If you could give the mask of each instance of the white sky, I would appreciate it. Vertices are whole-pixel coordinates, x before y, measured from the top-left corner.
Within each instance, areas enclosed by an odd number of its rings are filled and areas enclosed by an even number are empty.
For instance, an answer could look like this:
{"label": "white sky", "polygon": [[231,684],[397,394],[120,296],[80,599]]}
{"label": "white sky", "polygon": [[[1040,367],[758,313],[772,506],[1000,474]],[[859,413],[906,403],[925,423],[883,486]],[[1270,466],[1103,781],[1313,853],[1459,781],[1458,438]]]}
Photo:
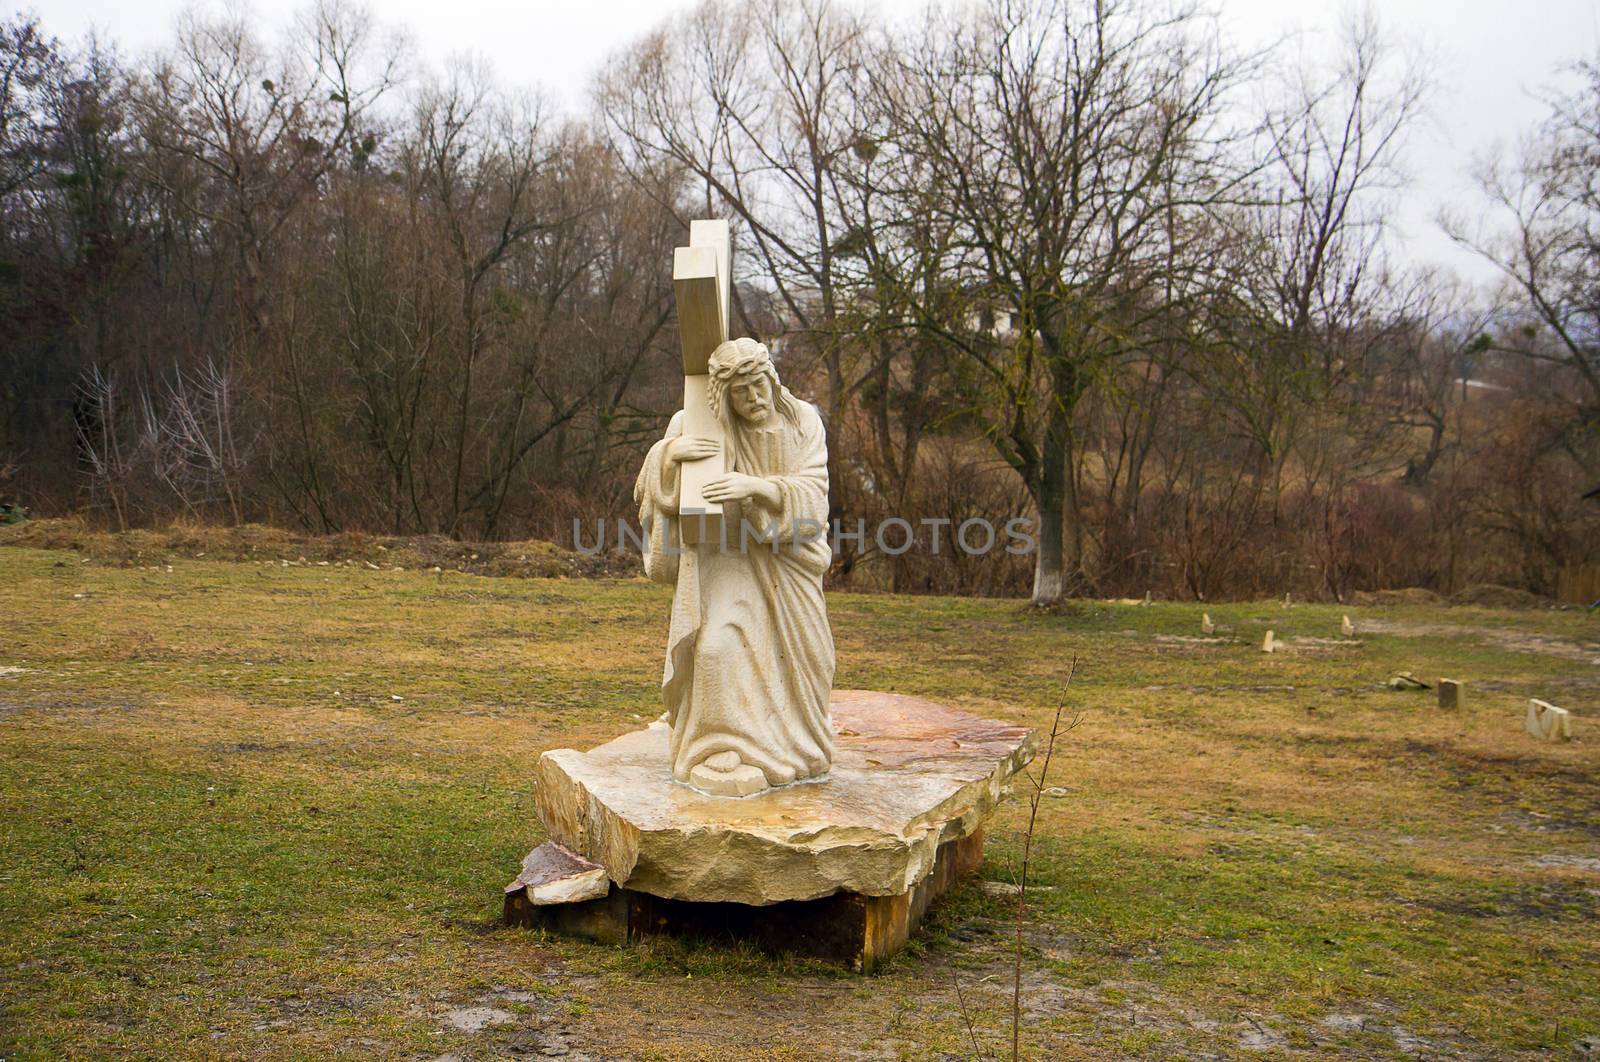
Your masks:
{"label": "white sky", "polygon": [[[1478,210],[1470,175],[1474,158],[1514,141],[1547,113],[1534,94],[1559,82],[1561,67],[1600,51],[1600,5],[1593,0],[1383,0],[1373,5],[1386,32],[1426,55],[1435,86],[1429,120],[1412,132],[1406,164],[1413,178],[1396,215],[1400,249],[1413,264],[1441,264],[1476,282],[1492,279],[1491,269],[1453,246],[1432,220],[1440,206],[1453,205],[1471,213]],[[438,63],[455,53],[474,53],[488,59],[504,84],[539,86],[571,108],[581,107],[589,78],[606,56],[671,12],[689,6],[694,0],[524,0],[369,0],[382,21],[407,28],[423,60]],[[167,44],[178,12],[195,5],[189,0],[30,0],[48,32],[70,41],[96,28],[130,57]],[[1315,55],[1344,17],[1345,4],[1308,0],[1211,0],[1233,40],[1248,48],[1288,39],[1282,46]],[[265,30],[283,24],[302,0],[258,0],[251,6]],[[921,8],[922,0],[881,0],[877,8],[894,18]]]}

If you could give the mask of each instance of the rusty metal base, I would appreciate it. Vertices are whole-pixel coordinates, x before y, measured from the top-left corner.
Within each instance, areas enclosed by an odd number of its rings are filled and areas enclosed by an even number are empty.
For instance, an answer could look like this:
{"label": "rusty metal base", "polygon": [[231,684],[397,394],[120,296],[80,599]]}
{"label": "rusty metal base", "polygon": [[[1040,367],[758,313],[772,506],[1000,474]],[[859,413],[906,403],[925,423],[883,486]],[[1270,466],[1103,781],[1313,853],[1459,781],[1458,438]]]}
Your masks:
{"label": "rusty metal base", "polygon": [[654,935],[751,942],[772,953],[801,955],[836,962],[868,974],[905,946],[934,901],[962,877],[973,873],[981,863],[984,835],[981,829],[966,837],[939,847],[933,869],[917,886],[896,896],[869,896],[845,892],[814,900],[781,902],[767,906],[665,899],[612,884],[608,896],[579,903],[536,905],[529,902],[524,888],[515,882],[505,891],[504,922],[610,944],[626,944]]}

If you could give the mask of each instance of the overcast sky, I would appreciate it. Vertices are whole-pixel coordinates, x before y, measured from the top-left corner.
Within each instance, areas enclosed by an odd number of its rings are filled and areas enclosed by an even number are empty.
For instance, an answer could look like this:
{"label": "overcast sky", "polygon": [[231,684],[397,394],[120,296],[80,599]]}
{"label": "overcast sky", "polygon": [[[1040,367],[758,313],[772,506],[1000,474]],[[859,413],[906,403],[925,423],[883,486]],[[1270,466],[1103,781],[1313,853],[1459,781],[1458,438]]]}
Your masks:
{"label": "overcast sky", "polygon": [[[1536,94],[1559,82],[1561,68],[1600,50],[1600,5],[1593,0],[1384,0],[1374,6],[1387,33],[1427,56],[1435,87],[1429,120],[1413,133],[1406,162],[1413,178],[1398,210],[1399,246],[1411,262],[1441,264],[1478,283],[1493,278],[1492,271],[1448,241],[1432,220],[1441,204],[1476,210],[1470,175],[1474,158],[1511,143],[1547,113]],[[438,64],[454,53],[476,53],[488,59],[504,83],[538,85],[571,108],[581,107],[589,78],[608,54],[693,0],[384,0],[371,6],[388,22],[406,27],[423,59]],[[184,0],[35,0],[31,5],[52,35],[75,41],[94,27],[130,57],[167,44],[178,12],[198,5]],[[1212,0],[1232,38],[1247,48],[1288,40],[1282,46],[1314,54],[1343,18],[1344,5],[1290,0]],[[265,29],[283,24],[301,0],[259,0],[250,6]],[[893,19],[921,8],[921,0],[884,0],[874,6]]]}

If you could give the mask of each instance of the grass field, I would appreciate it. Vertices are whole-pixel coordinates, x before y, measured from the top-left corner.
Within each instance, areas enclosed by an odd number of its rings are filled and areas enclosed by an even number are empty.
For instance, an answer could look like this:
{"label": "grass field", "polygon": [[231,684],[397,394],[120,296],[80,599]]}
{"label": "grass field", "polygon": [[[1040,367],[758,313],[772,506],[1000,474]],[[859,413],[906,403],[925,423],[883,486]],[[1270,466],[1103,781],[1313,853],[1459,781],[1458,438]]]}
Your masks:
{"label": "grass field", "polygon": [[[879,976],[864,978],[716,946],[666,943],[622,951],[500,927],[500,889],[542,833],[533,815],[529,765],[543,748],[595,745],[655,715],[668,594],[638,579],[540,579],[204,559],[145,569],[92,562],[69,550],[0,549],[0,1057],[190,1057],[933,1058],[976,1054],[956,993],[967,1002],[980,1050],[1001,1054],[1008,1027],[1010,900],[974,882],[951,894],[920,941]],[[1011,601],[831,595],[840,685],[920,694],[1005,719],[1047,726],[1070,657],[1081,658],[1071,706],[1083,716],[1060,750],[1040,819],[1035,895],[1026,930],[1024,1053],[1033,1058],[1441,1055],[1499,1059],[1600,1050],[1600,620],[1576,612],[1212,605],[1221,639],[1199,640],[1199,605],[1084,605],[1064,615],[1039,614]],[[1578,741],[1547,746],[1522,732],[1522,710],[1533,695],[1573,709]],[[1021,801],[1010,802],[994,824],[982,879],[1007,881],[1020,857]],[[1467,708],[1444,713],[1428,694],[1383,688],[1398,670],[1467,680]],[[1288,646],[1270,657],[1257,648],[1269,625]],[[1339,640],[1340,612],[1357,620],[1358,641]]]}

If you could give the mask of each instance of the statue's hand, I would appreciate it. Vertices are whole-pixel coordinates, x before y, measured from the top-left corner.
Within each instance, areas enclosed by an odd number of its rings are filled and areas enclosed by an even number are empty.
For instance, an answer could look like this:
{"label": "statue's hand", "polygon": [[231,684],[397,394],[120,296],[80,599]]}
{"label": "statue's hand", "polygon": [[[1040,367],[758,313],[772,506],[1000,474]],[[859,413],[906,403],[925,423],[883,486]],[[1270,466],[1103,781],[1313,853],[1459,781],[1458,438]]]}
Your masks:
{"label": "statue's hand", "polygon": [[721,451],[721,444],[717,440],[705,438],[680,436],[668,444],[667,455],[670,461],[677,462],[700,460],[714,456]]}
{"label": "statue's hand", "polygon": [[777,492],[775,487],[762,478],[734,472],[707,483],[703,489],[703,495],[706,500],[719,503],[759,498],[771,501]]}

